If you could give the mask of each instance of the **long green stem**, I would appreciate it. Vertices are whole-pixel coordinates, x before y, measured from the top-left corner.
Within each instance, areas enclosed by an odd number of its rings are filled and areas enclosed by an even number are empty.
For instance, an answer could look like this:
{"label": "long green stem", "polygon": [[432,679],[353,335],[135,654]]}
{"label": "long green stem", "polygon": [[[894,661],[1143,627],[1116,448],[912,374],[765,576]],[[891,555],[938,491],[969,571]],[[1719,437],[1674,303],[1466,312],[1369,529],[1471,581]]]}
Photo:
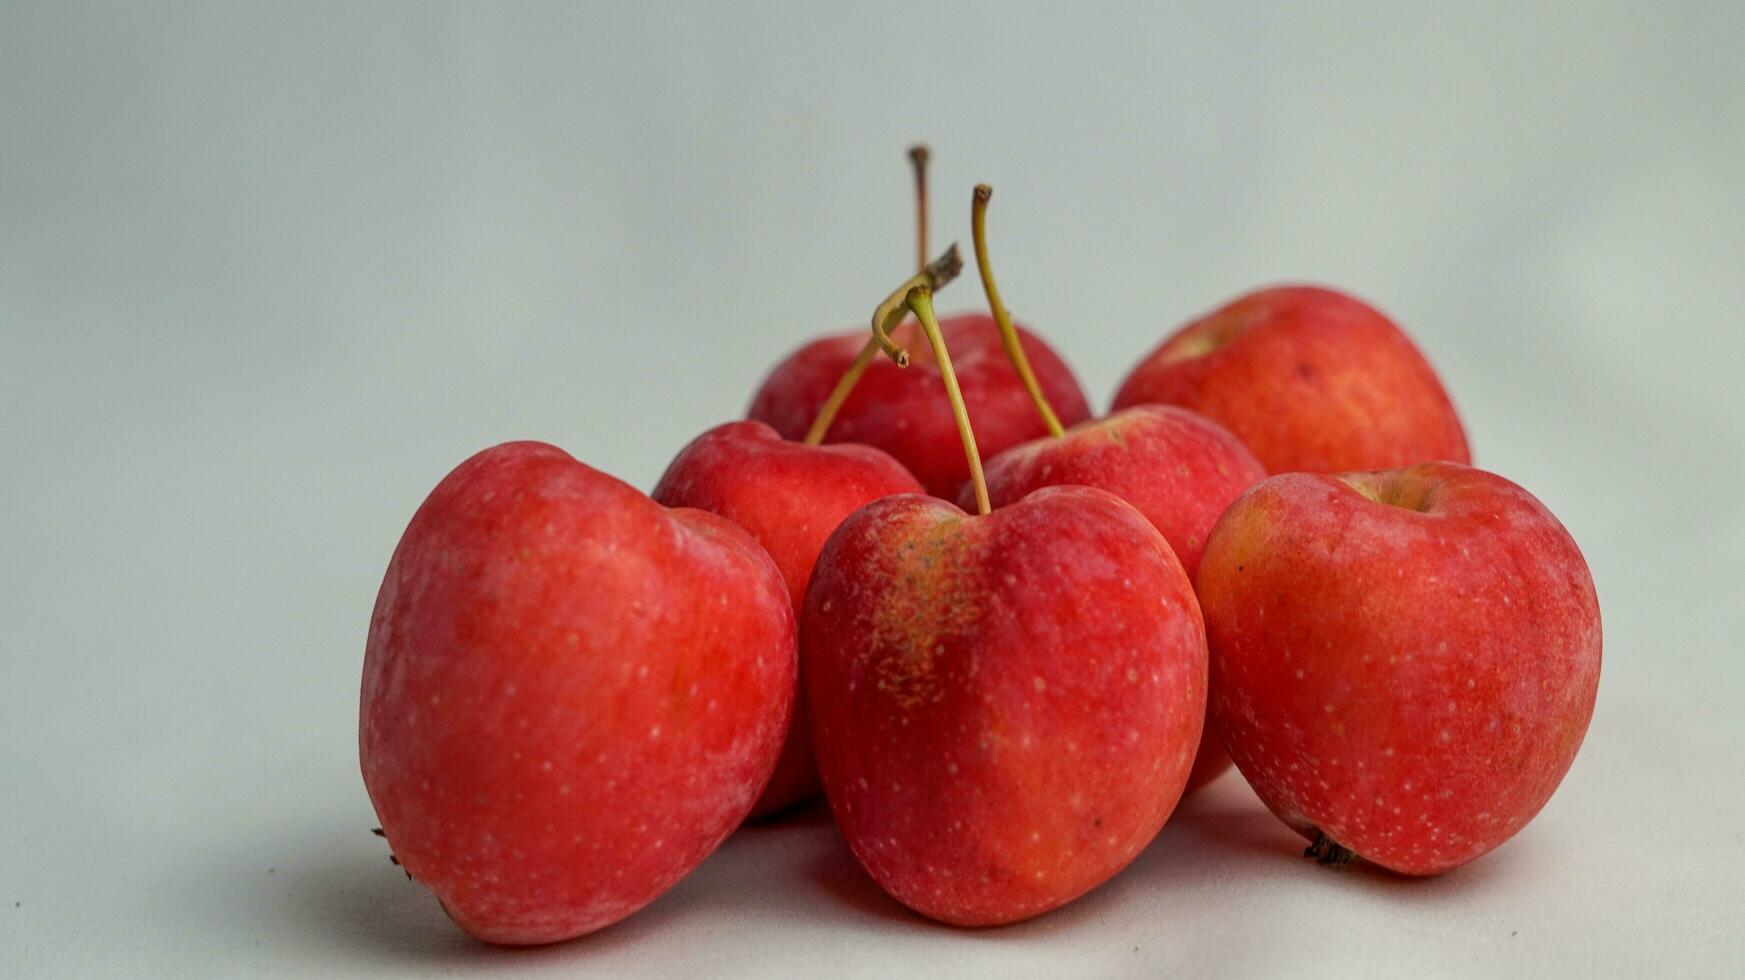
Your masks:
{"label": "long green stem", "polygon": [[1043,392],[1029,362],[1009,313],[1002,301],[988,256],[985,229],[986,210],[993,190],[988,184],[976,185],[972,201],[972,228],[974,248],[981,280],[1007,355],[1051,435],[1058,437],[1065,434],[1065,430]]}

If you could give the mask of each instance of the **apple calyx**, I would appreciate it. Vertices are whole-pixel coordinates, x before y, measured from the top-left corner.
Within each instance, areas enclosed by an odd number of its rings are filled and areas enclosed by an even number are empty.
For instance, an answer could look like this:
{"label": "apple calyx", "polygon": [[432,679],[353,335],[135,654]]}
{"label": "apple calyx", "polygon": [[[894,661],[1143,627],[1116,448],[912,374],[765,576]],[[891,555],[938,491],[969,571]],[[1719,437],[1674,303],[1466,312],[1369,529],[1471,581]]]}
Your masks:
{"label": "apple calyx", "polygon": [[[870,339],[821,406],[803,440],[806,445],[820,445],[839,411],[881,348],[878,325],[882,320],[875,314],[875,336]],[[905,301],[903,297],[911,289],[924,287],[930,291],[939,289],[956,278],[961,271],[963,263],[958,245],[954,242],[947,250],[904,283],[880,308],[890,305],[900,309]],[[907,366],[907,354],[905,350],[898,366]]]}
{"label": "apple calyx", "polygon": [[1313,858],[1319,866],[1342,867],[1350,864],[1357,859],[1356,853],[1337,843],[1323,832],[1316,830],[1313,840],[1303,853],[1304,858]]}
{"label": "apple calyx", "polygon": [[972,236],[979,274],[993,316],[996,322],[1005,351],[1050,434],[1055,437],[1064,436],[1065,430],[1044,394],[1028,360],[1009,313],[1002,301],[988,255],[985,230],[986,213],[992,192],[991,185],[979,184],[974,189],[972,200]]}
{"label": "apple calyx", "polygon": [[[965,452],[979,515],[990,514],[991,506],[978,448],[959,385],[931,301],[933,287],[924,280],[925,272],[906,282],[895,291],[875,310],[871,323],[875,343],[902,369],[909,365],[909,352],[890,338],[889,330],[897,326],[908,312],[913,314],[925,333],[941,375]],[[955,246],[943,259],[956,253]]]}

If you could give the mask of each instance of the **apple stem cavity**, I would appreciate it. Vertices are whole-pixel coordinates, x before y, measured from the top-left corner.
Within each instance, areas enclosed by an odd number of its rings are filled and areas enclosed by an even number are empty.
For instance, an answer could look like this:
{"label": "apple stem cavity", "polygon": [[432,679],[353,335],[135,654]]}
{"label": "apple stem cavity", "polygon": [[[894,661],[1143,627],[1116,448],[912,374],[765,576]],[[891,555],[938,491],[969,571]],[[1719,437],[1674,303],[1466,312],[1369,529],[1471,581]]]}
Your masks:
{"label": "apple stem cavity", "polygon": [[[822,404],[803,440],[805,445],[820,446],[839,411],[864,373],[890,338],[882,332],[880,325],[883,321],[881,314],[875,314],[874,333]],[[880,310],[888,313],[887,307],[897,308],[901,319],[906,293],[913,288],[926,287],[930,291],[939,289],[956,278],[961,271],[963,263],[958,245],[954,242],[947,250],[908,280],[881,305]],[[906,366],[907,352],[903,351],[901,365]]]}
{"label": "apple stem cavity", "polygon": [[988,255],[985,230],[986,213],[992,193],[991,185],[979,184],[974,189],[972,200],[972,235],[978,270],[989,305],[996,322],[1005,351],[1051,435],[1055,437],[1064,436],[1065,430],[1044,394],[1032,369],[1010,316],[1001,298]]}
{"label": "apple stem cavity", "polygon": [[1343,866],[1351,864],[1358,857],[1353,851],[1337,843],[1323,832],[1317,830],[1311,843],[1302,854],[1306,858],[1313,858],[1320,866]]}
{"label": "apple stem cavity", "polygon": [[899,367],[908,367],[909,353],[890,338],[888,331],[899,324],[907,311],[912,312],[926,335],[946,389],[947,397],[963,444],[979,515],[991,513],[991,505],[974,433],[942,333],[932,306],[932,287],[924,282],[917,283],[912,279],[897,290],[875,311],[871,324],[875,341]]}

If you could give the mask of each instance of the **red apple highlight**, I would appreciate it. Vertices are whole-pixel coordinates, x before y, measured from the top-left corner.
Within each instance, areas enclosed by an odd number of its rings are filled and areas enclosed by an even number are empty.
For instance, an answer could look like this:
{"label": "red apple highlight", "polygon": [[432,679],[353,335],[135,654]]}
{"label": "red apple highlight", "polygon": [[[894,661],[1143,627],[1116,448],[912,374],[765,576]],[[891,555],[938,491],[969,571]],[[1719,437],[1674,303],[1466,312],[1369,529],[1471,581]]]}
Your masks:
{"label": "red apple highlight", "polygon": [[1355,855],[1407,875],[1433,875],[1472,860],[1514,836],[1547,802],[1575,758],[1593,711],[1601,662],[1600,615],[1591,575],[1574,541],[1551,513],[1525,490],[1496,475],[1452,463],[1432,463],[1399,470],[1334,476],[1290,474],[1267,479],[1240,498],[1218,522],[1199,569],[1197,582],[1211,648],[1211,720],[1236,764],[1268,808],[1312,842],[1311,853],[1329,864]]}
{"label": "red apple highlight", "polygon": [[391,560],[372,618],[363,671],[359,742],[363,776],[386,838],[406,872],[434,892],[455,922],[475,937],[498,943],[543,943],[574,937],[619,920],[656,898],[704,859],[745,817],[776,762],[791,711],[796,675],[795,626],[788,593],[776,566],[748,534],[713,513],[669,509],[549,445],[522,441],[475,454],[442,480],[414,516]]}

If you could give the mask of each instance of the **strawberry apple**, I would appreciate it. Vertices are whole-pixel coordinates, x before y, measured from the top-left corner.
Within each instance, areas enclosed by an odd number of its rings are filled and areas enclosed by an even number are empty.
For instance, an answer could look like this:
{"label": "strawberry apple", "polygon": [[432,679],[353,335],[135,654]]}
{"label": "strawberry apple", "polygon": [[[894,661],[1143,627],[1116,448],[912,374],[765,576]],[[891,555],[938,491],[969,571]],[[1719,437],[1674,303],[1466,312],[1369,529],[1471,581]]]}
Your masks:
{"label": "strawberry apple", "polygon": [[385,837],[407,873],[432,891],[460,928],[491,943],[527,944],[569,939],[619,920],[656,898],[698,864],[744,819],[775,765],[789,718],[796,680],[795,632],[789,594],[774,563],[747,533],[712,513],[666,507],[549,445],[522,441],[484,450],[443,478],[411,520],[388,567],[371,620],[363,671],[359,740],[363,777]]}
{"label": "strawberry apple", "polygon": [[1102,883],[1129,863],[1160,829],[1181,795],[1199,740],[1205,706],[1204,635],[1190,583],[1170,547],[1142,515],[1107,492],[1085,487],[1046,488],[990,514],[973,437],[927,289],[920,285],[893,297],[873,320],[881,336],[902,314],[898,302],[913,309],[934,351],[978,493],[976,517],[944,501],[913,495],[886,497],[855,512],[832,535],[817,562],[802,618],[803,675],[811,704],[814,748],[826,796],[849,847],[876,882],[897,900],[923,915],[965,927],[1014,922],[1056,908]]}
{"label": "strawberry apple", "polygon": [[1467,863],[1515,835],[1548,801],[1577,754],[1594,707],[1601,663],[1600,613],[1590,572],[1574,541],[1553,515],[1529,493],[1499,476],[1449,462],[1397,470],[1337,475],[1288,474],[1265,480],[1240,498],[1218,522],[1200,566],[1197,581],[1211,647],[1211,720],[1237,766],[1269,809],[1311,841],[1310,854],[1329,864],[1359,857],[1408,875],[1430,875]]}

